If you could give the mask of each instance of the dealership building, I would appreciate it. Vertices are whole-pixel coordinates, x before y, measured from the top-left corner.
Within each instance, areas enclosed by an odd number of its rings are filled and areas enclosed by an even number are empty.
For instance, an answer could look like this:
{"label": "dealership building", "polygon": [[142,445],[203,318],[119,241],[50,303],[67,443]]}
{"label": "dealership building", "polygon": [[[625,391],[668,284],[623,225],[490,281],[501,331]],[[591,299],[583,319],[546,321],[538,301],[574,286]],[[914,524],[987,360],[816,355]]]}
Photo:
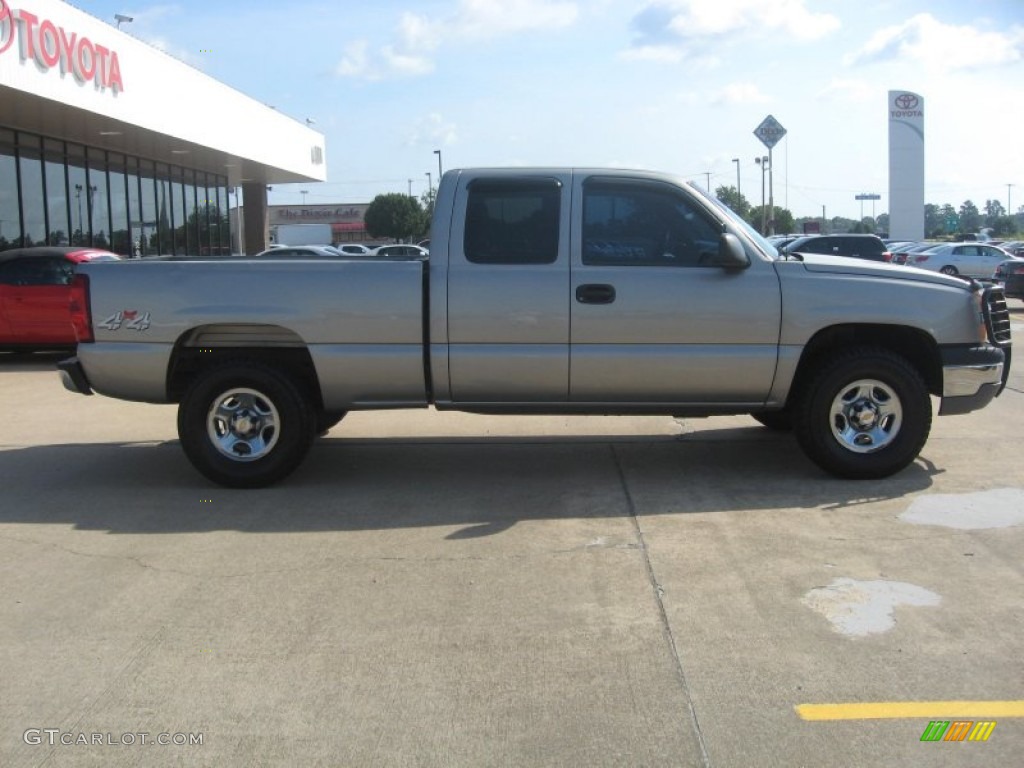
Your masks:
{"label": "dealership building", "polygon": [[[323,135],[130,35],[130,19],[123,30],[60,0],[0,0],[0,250],[31,245],[86,245],[109,249],[124,256],[225,254],[241,239],[248,254],[265,248],[269,234],[268,184],[326,181],[325,146]],[[235,234],[229,211],[245,203]]]}

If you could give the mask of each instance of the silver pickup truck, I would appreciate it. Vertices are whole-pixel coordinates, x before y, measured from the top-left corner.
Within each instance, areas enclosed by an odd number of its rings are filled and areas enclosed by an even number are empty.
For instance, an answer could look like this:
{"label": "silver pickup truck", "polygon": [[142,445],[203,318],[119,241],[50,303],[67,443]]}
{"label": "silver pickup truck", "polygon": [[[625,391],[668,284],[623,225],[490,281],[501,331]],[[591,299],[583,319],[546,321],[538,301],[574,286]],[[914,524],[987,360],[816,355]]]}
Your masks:
{"label": "silver pickup truck", "polygon": [[600,169],[474,169],[448,171],[442,181],[432,219],[430,259],[164,259],[83,264],[73,283],[72,311],[79,338],[76,357],[59,363],[66,386],[74,391],[155,403],[179,403],[178,428],[183,451],[202,475],[229,487],[260,487],[282,480],[300,464],[317,435],[354,409],[436,408],[488,413],[750,415],[772,429],[793,429],[805,453],[824,470],[848,478],[881,478],[914,461],[929,435],[933,395],[942,399],[939,414],[959,414],[982,408],[1005,387],[1010,361],[1009,316],[1001,289],[916,269],[842,257],[780,254],[727,208],[677,177],[659,173]]}

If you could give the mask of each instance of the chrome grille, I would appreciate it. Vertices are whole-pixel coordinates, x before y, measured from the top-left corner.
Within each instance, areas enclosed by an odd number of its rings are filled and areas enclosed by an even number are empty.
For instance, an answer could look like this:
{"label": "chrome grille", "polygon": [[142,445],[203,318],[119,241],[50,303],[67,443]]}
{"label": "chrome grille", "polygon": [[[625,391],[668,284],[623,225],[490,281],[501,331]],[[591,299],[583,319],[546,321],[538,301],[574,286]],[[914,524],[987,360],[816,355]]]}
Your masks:
{"label": "chrome grille", "polygon": [[1011,342],[1011,327],[1010,316],[1003,289],[996,286],[990,286],[984,291],[983,304],[984,317],[990,341],[995,344],[1006,345]]}

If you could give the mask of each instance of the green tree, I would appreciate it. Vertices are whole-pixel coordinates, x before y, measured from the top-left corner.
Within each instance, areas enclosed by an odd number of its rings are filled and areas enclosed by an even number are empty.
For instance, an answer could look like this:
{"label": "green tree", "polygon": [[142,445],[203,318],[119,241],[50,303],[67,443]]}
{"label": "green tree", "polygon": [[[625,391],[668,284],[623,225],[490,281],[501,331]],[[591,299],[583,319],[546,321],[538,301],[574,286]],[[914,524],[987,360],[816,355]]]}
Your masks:
{"label": "green tree", "polygon": [[386,237],[398,240],[408,239],[423,233],[428,225],[427,218],[419,201],[412,197],[401,193],[389,193],[376,196],[367,209],[364,220],[367,232],[374,238]]}
{"label": "green tree", "polygon": [[750,211],[750,204],[742,194],[733,186],[720,186],[715,189],[715,194],[718,199],[741,217],[746,218]]}
{"label": "green tree", "polygon": [[433,188],[422,193],[420,200],[424,210],[424,225],[423,230],[419,234],[425,236],[429,233],[436,200],[437,189]]}
{"label": "green tree", "polygon": [[945,232],[944,221],[941,208],[937,205],[933,204],[926,204],[924,212],[925,216],[925,224],[924,228],[926,238],[932,238],[937,237]]}
{"label": "green tree", "polygon": [[959,231],[962,233],[970,233],[975,232],[981,227],[981,218],[979,210],[972,201],[968,200],[961,205],[959,213],[960,217],[960,227]]}
{"label": "green tree", "polygon": [[986,224],[989,226],[993,226],[991,220],[1007,215],[1006,212],[999,200],[990,199],[986,201],[984,208],[986,217]]}
{"label": "green tree", "polygon": [[[795,222],[793,215],[789,210],[775,206],[774,211],[775,212],[774,233],[779,234],[786,234],[794,232]],[[770,219],[763,231],[761,224],[763,211],[771,211],[769,206],[758,206],[750,209],[746,220],[757,230],[763,234],[770,234],[772,230]]]}

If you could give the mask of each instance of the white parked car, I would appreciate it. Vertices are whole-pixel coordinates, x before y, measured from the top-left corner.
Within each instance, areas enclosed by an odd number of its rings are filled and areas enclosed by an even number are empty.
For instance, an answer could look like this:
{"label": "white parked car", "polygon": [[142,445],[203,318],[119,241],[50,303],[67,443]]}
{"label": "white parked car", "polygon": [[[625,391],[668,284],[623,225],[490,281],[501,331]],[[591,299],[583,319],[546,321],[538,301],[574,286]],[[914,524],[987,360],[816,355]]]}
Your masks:
{"label": "white parked car", "polygon": [[332,246],[337,250],[343,254],[352,255],[370,255],[372,250],[364,245],[353,243],[345,243]]}
{"label": "white parked car", "polygon": [[935,246],[925,251],[908,255],[906,265],[938,272],[949,275],[960,275],[968,277],[991,279],[996,269],[1003,262],[1014,257],[997,247],[981,243],[948,243]]}

